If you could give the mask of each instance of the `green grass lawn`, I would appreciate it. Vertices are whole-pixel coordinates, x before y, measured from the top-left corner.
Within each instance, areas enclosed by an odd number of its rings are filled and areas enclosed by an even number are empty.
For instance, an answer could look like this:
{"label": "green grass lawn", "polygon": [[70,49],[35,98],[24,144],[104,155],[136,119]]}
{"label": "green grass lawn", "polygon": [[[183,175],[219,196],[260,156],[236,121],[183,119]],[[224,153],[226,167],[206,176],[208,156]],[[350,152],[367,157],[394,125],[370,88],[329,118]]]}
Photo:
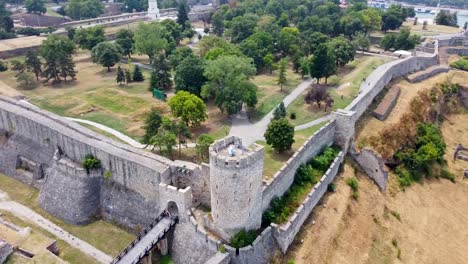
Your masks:
{"label": "green grass lawn", "polygon": [[[116,255],[132,241],[135,236],[111,223],[101,220],[99,220],[89,224],[79,226],[66,223],[50,215],[39,207],[37,200],[39,192],[35,189],[16,180],[10,177],[0,174],[0,190],[5,191],[11,199],[28,207],[35,211],[62,228],[77,237],[89,243],[104,252],[110,255]],[[80,262],[84,264],[88,262]]]}
{"label": "green grass lawn", "polygon": [[265,151],[264,156],[264,179],[268,180],[275,174],[294,153],[298,149],[303,145],[305,141],[309,138],[317,131],[326,124],[325,122],[303,130],[296,131],[294,136],[295,142],[293,145],[291,150],[283,153],[278,153],[274,150],[264,141],[257,141],[256,143],[263,146]]}
{"label": "green grass lawn", "polygon": [[283,91],[280,90],[280,86],[277,83],[277,71],[273,72],[273,74],[261,74],[254,77],[251,81],[258,87],[257,92],[258,103],[255,110],[250,113],[250,119],[254,122],[259,120],[272,110],[295,88],[303,81],[300,75],[293,72],[292,69],[288,69],[287,74],[287,84],[283,87]]}
{"label": "green grass lawn", "polygon": [[[58,238],[52,234],[31,222],[23,220],[17,217],[11,213],[7,211],[0,210],[1,217],[7,221],[11,222],[18,226],[23,227],[29,227],[32,229],[31,234],[33,235],[36,233],[49,238],[57,240],[57,244],[59,251],[59,257],[64,260],[72,264],[80,264],[85,263],[94,264],[98,264],[99,262],[93,258],[89,256],[77,249],[71,246],[66,242]],[[17,255],[11,255],[7,260],[6,264],[27,263],[32,263],[30,262],[24,262],[24,258]]]}
{"label": "green grass lawn", "polygon": [[356,56],[355,60],[339,70],[337,74],[330,77],[328,81],[330,85],[329,92],[334,101],[333,108],[326,111],[325,113],[323,103],[320,109],[315,103],[310,105],[305,103],[304,98],[309,90],[304,91],[304,93],[295,99],[287,108],[288,116],[292,113],[296,113],[296,120],[289,119],[291,123],[295,126],[307,123],[328,114],[333,110],[342,109],[349,105],[358,93],[359,92],[359,88],[363,80],[374,71],[376,67],[391,60],[382,57],[362,56]]}

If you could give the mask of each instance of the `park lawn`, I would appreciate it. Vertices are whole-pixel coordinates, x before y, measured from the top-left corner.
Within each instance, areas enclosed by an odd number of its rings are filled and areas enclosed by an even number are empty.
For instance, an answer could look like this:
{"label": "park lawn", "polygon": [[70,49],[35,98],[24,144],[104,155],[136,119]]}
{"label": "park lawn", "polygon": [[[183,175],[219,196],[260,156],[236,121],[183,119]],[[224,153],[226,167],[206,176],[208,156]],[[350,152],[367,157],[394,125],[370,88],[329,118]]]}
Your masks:
{"label": "park lawn", "polygon": [[460,29],[457,27],[452,27],[441,25],[432,24],[428,24],[426,30],[423,30],[423,25],[420,21],[417,25],[413,25],[413,21],[404,21],[403,26],[409,27],[411,31],[411,33],[420,35],[425,36],[429,36],[441,34],[452,34],[459,33]]}
{"label": "park lawn", "polygon": [[103,220],[99,220],[89,224],[79,226],[66,223],[50,215],[39,207],[37,200],[39,192],[35,189],[16,180],[10,177],[0,174],[0,190],[4,191],[11,199],[28,207],[75,236],[89,243],[104,252],[112,256],[116,255],[132,241],[135,236],[117,226]]}
{"label": "park lawn", "polygon": [[378,66],[390,61],[391,59],[381,57],[357,55],[354,61],[351,62],[343,68],[339,70],[337,74],[330,77],[328,81],[330,85],[329,93],[334,100],[334,106],[325,113],[323,103],[320,109],[315,103],[310,105],[305,103],[304,98],[309,90],[305,91],[292,102],[287,108],[287,114],[296,113],[296,119],[289,121],[295,126],[307,123],[330,113],[331,110],[342,109],[351,103],[354,98],[358,94],[360,86],[364,78],[371,74]]}
{"label": "park lawn", "polygon": [[46,11],[45,15],[48,16],[57,17],[61,17],[63,16],[59,14],[53,10],[52,10],[51,6],[46,6],[47,11]]}
{"label": "park lawn", "polygon": [[257,144],[264,146],[264,180],[269,180],[285,163],[304,143],[308,139],[317,131],[327,123],[325,122],[319,124],[303,130],[295,131],[295,135],[294,137],[295,141],[293,145],[291,150],[283,153],[278,153],[269,146],[264,140],[256,141]]}
{"label": "park lawn", "polygon": [[[0,210],[1,219],[2,218],[18,226],[23,227],[31,227],[31,234],[27,237],[28,240],[32,239],[32,242],[45,238],[48,238],[56,240],[59,251],[59,257],[64,260],[72,264],[82,264],[80,263],[98,264],[99,262],[93,258],[87,255],[81,251],[71,246],[66,242],[58,238],[54,235],[45,230],[31,222],[22,219],[7,211]],[[19,263],[32,263],[29,261],[24,261],[27,259],[18,255],[14,254],[8,258],[6,263],[16,264]],[[42,258],[36,258],[39,256],[36,254],[33,261],[39,263],[50,263],[48,258],[45,262]]]}
{"label": "park lawn", "polygon": [[[18,90],[22,93],[34,104],[44,109],[55,113],[59,115],[85,119],[103,124],[132,137],[138,140],[143,136],[144,132],[143,128],[145,115],[152,108],[156,108],[163,114],[169,114],[169,109],[166,103],[152,98],[151,92],[147,89],[149,76],[148,71],[143,70],[144,75],[148,78],[143,82],[137,83],[131,83],[127,86],[123,85],[118,85],[115,80],[116,76],[116,71],[115,66],[110,73],[102,66],[92,63],[88,54],[80,51],[75,57],[77,73],[77,80],[54,86],[46,85],[41,84],[38,88],[31,90]],[[0,73],[0,78],[8,85],[12,87],[16,87],[15,73],[11,71]],[[129,66],[126,64],[121,64],[122,69]]]}
{"label": "park lawn", "polygon": [[278,72],[274,70],[273,74],[261,74],[256,76],[251,80],[257,87],[257,94],[258,102],[254,111],[250,113],[250,119],[255,122],[259,120],[276,107],[287,95],[303,81],[300,75],[293,72],[292,68],[288,68],[287,74],[287,78],[288,82],[283,88],[282,92],[280,91],[280,87],[277,83],[277,76]]}

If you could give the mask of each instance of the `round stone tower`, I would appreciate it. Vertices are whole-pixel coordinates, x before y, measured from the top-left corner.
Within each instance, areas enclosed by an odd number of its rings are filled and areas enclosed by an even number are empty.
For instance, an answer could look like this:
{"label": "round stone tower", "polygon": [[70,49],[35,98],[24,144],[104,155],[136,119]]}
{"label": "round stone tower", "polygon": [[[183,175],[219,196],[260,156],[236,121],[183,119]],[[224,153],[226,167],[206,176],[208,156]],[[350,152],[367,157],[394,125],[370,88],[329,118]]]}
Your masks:
{"label": "round stone tower", "polygon": [[249,230],[259,228],[261,224],[262,212],[262,189],[263,169],[264,151],[263,146],[253,144],[249,149],[243,146],[240,138],[232,136],[220,140],[212,144],[209,149],[210,161],[211,206],[213,222],[216,227],[230,236],[243,229]]}

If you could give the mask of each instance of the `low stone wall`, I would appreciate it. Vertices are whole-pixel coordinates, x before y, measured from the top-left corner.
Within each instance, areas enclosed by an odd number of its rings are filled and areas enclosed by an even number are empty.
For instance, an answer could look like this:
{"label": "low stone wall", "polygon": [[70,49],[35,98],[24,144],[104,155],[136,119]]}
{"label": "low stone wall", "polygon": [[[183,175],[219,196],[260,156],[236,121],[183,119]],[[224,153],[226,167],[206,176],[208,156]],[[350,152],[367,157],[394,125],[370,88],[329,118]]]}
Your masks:
{"label": "low stone wall", "polygon": [[455,54],[461,56],[468,56],[468,47],[455,47],[451,48],[447,48],[446,51],[449,54]]}
{"label": "low stone wall", "polygon": [[12,245],[11,245],[4,241],[0,239],[0,263],[6,263],[7,258],[14,252]]}
{"label": "low stone wall", "polygon": [[217,252],[213,257],[208,260],[205,264],[229,264],[231,260],[231,258],[230,254],[226,253]]}
{"label": "low stone wall", "polygon": [[380,104],[378,106],[373,112],[373,115],[378,119],[382,121],[385,120],[395,106],[400,94],[401,90],[399,86],[393,86],[387,93]]}
{"label": "low stone wall", "polygon": [[440,73],[447,72],[451,69],[450,68],[446,66],[433,66],[423,71],[412,74],[407,77],[408,81],[412,83],[420,82],[427,79]]}
{"label": "low stone wall", "polygon": [[[408,57],[408,58],[390,62],[382,65],[372,72],[361,85],[358,96],[344,110],[351,110],[356,112],[356,120],[359,119],[372,103],[374,99],[391,80],[396,77],[401,76],[424,69],[434,65],[438,64],[438,51],[434,54],[429,56],[424,56]],[[435,45],[437,46],[437,41]]]}
{"label": "low stone wall", "polygon": [[276,172],[272,179],[271,179],[263,186],[262,203],[262,211],[266,210],[274,197],[283,195],[288,190],[294,179],[296,171],[300,165],[307,162],[318,154],[327,147],[333,144],[335,137],[335,132],[336,126],[335,121],[331,121],[321,128],[310,137],[294,154],[283,166],[281,169]]}
{"label": "low stone wall", "polygon": [[236,249],[228,245],[225,245],[226,250],[231,256],[231,264],[251,264],[256,263],[261,264],[266,263],[270,263],[271,259],[275,254],[278,250],[278,246],[274,237],[273,233],[273,229],[270,225],[259,235],[251,245],[238,249]]}
{"label": "low stone wall", "polygon": [[317,204],[326,192],[329,184],[334,180],[338,172],[340,166],[346,153],[340,152],[321,179],[314,187],[293,215],[289,219],[287,223],[280,226],[273,224],[274,230],[274,236],[282,252],[285,253],[299,231],[303,224]]}
{"label": "low stone wall", "polygon": [[[105,211],[103,215],[118,222],[129,221],[135,224],[150,221],[158,214],[152,214],[159,209],[159,182],[170,183],[172,161],[162,157],[119,143],[100,135],[72,122],[48,112],[19,102],[6,97],[0,97],[0,130],[5,135],[0,146],[0,172],[39,187],[43,184],[43,176],[46,175],[45,171],[53,165],[53,154],[58,147],[62,155],[79,164],[87,154],[91,154],[100,160],[105,174],[109,175],[108,185],[112,186],[110,190],[114,197],[109,197],[107,191],[103,202],[114,204],[113,200],[117,200],[120,207],[100,205]],[[125,204],[121,202],[128,198],[127,194],[131,194],[132,198],[139,198],[138,204],[152,204],[145,209],[146,215],[143,220],[141,215],[134,213],[129,203]],[[36,164],[38,169],[32,168],[38,175],[23,174],[18,168],[18,160],[21,156],[25,158],[29,164]],[[54,196],[62,196],[65,201],[69,194],[63,188],[61,194],[55,192]]]}
{"label": "low stone wall", "polygon": [[219,247],[223,244],[220,241],[216,240],[210,236],[208,234],[204,229],[199,227],[196,220],[188,210],[186,217],[189,220],[184,223],[180,223],[175,226],[170,253],[175,263],[204,263],[219,251]]}

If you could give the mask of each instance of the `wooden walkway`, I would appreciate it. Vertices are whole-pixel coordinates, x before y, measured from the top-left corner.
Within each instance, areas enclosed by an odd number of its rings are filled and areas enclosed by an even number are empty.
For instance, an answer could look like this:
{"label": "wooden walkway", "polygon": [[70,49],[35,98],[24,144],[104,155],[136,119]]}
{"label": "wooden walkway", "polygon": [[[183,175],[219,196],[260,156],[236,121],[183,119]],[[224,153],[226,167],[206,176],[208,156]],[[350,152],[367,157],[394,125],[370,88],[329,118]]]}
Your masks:
{"label": "wooden walkway", "polygon": [[139,234],[137,238],[114,259],[110,264],[136,264],[146,256],[150,250],[154,248],[159,241],[164,238],[167,233],[177,222],[177,218],[169,216],[167,213],[163,213],[149,226]]}

